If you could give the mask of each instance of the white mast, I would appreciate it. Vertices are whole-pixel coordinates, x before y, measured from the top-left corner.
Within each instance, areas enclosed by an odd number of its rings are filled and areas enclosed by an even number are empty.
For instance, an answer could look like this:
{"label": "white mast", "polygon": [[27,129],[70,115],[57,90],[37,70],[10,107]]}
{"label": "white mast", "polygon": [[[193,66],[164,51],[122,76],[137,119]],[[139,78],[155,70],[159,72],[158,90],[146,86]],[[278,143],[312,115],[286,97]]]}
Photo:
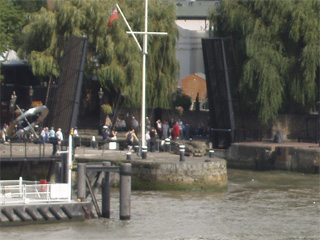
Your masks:
{"label": "white mast", "polygon": [[148,34],[146,34],[148,31],[148,0],[146,0],[145,3],[145,33],[143,39],[143,55],[142,78],[142,98],[141,117],[141,131],[142,147],[146,148],[146,141],[145,124],[146,118],[145,114],[146,108],[146,62],[147,46]]}
{"label": "white mast", "polygon": [[[139,49],[142,50],[143,55],[142,64],[142,97],[141,116],[141,136],[142,146],[143,148],[147,148],[146,141],[146,128],[145,124],[146,120],[146,55],[148,54],[147,49],[148,39],[148,35],[152,34],[155,35],[167,35],[167,33],[161,32],[148,32],[148,0],[146,0],[145,3],[145,28],[144,32],[133,32],[130,26],[120,8],[117,3],[117,5],[116,5],[118,9],[130,31],[126,33],[132,34],[137,44]],[[141,49],[141,47],[135,36],[135,34],[143,34],[143,49]]]}

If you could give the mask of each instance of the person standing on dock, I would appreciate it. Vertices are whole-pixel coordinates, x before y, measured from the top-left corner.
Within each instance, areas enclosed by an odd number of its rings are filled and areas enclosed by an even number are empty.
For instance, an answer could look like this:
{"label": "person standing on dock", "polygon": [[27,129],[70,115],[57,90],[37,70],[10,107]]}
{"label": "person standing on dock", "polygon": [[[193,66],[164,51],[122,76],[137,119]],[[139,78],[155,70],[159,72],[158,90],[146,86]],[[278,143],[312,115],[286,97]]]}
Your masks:
{"label": "person standing on dock", "polygon": [[133,115],[132,117],[131,124],[131,128],[134,129],[135,133],[136,132],[139,130],[139,124],[137,120]]}
{"label": "person standing on dock", "polygon": [[168,136],[169,130],[169,126],[167,121],[164,121],[162,127],[162,139],[164,139],[168,138],[169,134]]}
{"label": "person standing on dock", "polygon": [[159,137],[159,139],[161,139],[162,133],[162,123],[160,119],[159,118],[156,122],[156,128],[157,134]]}
{"label": "person standing on dock", "polygon": [[128,149],[130,152],[133,147],[134,143],[139,142],[139,140],[136,135],[135,132],[135,130],[133,129],[131,130],[129,130],[126,134],[126,139],[128,147]]}
{"label": "person standing on dock", "polygon": [[146,119],[146,130],[149,131],[151,130],[151,122],[149,118],[147,116]]}
{"label": "person standing on dock", "polygon": [[54,127],[51,127],[51,128],[49,132],[49,140],[50,140],[56,137]]}
{"label": "person standing on dock", "polygon": [[182,120],[181,119],[177,119],[179,120],[176,122],[176,125],[180,126],[179,127],[179,139],[183,139],[183,133],[184,125]]}
{"label": "person standing on dock", "polygon": [[147,131],[146,133],[146,137],[145,137],[148,149],[150,149],[150,142],[151,140],[150,135],[150,131]]}
{"label": "person standing on dock", "polygon": [[1,139],[3,143],[6,143],[8,139],[7,133],[8,125],[5,123],[4,122],[3,128],[1,132]]}
{"label": "person standing on dock", "polygon": [[178,125],[176,123],[173,127],[172,133],[173,135],[173,139],[176,140],[178,139],[176,138],[178,138],[180,133],[180,129]]}
{"label": "person standing on dock", "polygon": [[53,146],[52,154],[53,156],[56,155],[57,151],[57,145],[58,143],[56,135],[54,130],[54,126],[53,128],[52,126],[49,132],[49,140],[50,142]]}
{"label": "person standing on dock", "polygon": [[185,140],[190,140],[190,126],[188,122],[186,122],[184,126],[184,134]]}
{"label": "person standing on dock", "polygon": [[47,143],[49,139],[49,131],[48,127],[44,127],[41,132],[40,135],[43,142],[43,143]]}
{"label": "person standing on dock", "polygon": [[61,150],[61,144],[63,140],[63,134],[60,127],[59,129],[58,127],[58,131],[56,132],[56,136],[58,145],[58,149]]}
{"label": "person standing on dock", "polygon": [[150,132],[150,152],[155,152],[156,140],[158,134],[157,133],[156,129],[153,127]]}

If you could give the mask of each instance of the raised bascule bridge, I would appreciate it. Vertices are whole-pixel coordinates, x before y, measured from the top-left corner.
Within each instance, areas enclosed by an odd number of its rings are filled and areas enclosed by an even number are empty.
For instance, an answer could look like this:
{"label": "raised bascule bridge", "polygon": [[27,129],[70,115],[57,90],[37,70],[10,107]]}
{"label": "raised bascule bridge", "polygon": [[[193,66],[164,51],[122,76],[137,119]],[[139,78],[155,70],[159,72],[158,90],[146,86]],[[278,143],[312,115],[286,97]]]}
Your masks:
{"label": "raised bascule bridge", "polygon": [[[90,166],[80,167],[73,163],[74,153],[73,137],[69,134],[71,129],[76,126],[78,117],[81,91],[88,39],[71,36],[64,42],[64,54],[60,68],[60,78],[55,80],[50,79],[48,86],[45,104],[25,111],[14,102],[13,106],[19,113],[16,119],[12,118],[7,131],[9,141],[4,144],[0,145],[0,226],[15,225],[68,220],[79,220],[89,218],[95,215],[93,209],[98,217],[110,217],[110,193],[109,172],[120,172],[120,179],[127,179],[121,188],[120,205],[124,207],[120,213],[120,219],[130,219],[130,205],[131,187],[131,165],[112,167],[107,164],[94,164]],[[57,126],[63,129],[64,136],[68,136],[57,152],[53,151],[54,142],[43,143],[35,127],[40,126]],[[104,193],[102,197],[102,212],[100,209],[95,196],[101,186],[103,180]],[[95,172],[98,177],[92,181],[88,176],[88,172]],[[76,184],[72,182],[72,171],[78,172]]]}

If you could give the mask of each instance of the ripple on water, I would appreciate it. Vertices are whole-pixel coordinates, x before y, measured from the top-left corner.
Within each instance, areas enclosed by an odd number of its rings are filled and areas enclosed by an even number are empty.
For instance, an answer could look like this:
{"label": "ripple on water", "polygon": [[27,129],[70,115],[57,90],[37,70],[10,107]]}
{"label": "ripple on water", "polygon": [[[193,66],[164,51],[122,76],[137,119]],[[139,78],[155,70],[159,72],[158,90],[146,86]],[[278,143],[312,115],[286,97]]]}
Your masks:
{"label": "ripple on water", "polygon": [[111,208],[111,219],[97,219],[81,222],[54,224],[39,225],[23,227],[5,228],[1,229],[1,239],[20,240],[30,239],[34,240],[41,239],[49,240],[64,239],[73,240],[88,239],[92,240],[99,239],[162,239],[185,240],[200,239],[211,240],[263,240],[267,239],[278,240],[300,239],[319,240],[320,233],[319,188],[319,176],[282,172],[260,172],[228,170],[229,185],[227,192],[217,193],[208,192],[148,191],[136,191],[132,192],[131,209],[131,221],[119,221],[119,191],[112,191]]}

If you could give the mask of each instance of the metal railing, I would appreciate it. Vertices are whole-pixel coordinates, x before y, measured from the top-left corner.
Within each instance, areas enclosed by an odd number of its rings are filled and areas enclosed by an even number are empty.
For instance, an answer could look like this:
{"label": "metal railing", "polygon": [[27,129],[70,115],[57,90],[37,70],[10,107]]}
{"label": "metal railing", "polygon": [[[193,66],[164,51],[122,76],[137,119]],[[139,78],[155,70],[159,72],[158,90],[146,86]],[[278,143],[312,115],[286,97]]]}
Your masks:
{"label": "metal railing", "polygon": [[1,157],[4,158],[12,159],[21,158],[37,158],[41,159],[42,158],[51,157],[52,155],[52,144],[46,144],[38,143],[38,144],[27,142],[11,142],[8,144],[2,145],[0,146],[1,152]]}
{"label": "metal railing", "polygon": [[5,204],[15,204],[20,203],[24,204],[29,203],[54,202],[61,201],[68,201],[69,197],[68,195],[69,193],[68,184],[59,183],[59,184],[54,183],[54,184],[48,183],[50,184],[41,184],[37,181],[25,181],[21,178],[18,180],[4,180],[0,181],[0,204],[4,205]]}

